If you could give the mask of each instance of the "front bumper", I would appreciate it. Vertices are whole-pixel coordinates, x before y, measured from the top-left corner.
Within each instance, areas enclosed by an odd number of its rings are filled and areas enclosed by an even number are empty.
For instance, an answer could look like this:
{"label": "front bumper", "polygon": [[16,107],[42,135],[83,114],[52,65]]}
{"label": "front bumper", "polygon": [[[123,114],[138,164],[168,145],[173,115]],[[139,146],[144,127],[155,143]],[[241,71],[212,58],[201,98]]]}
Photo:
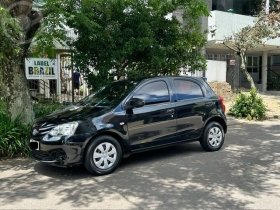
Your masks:
{"label": "front bumper", "polygon": [[[83,141],[81,142],[74,142],[76,143],[60,140],[61,141],[50,142],[38,141],[31,139],[30,142],[30,147],[32,155],[36,160],[53,165],[61,166],[65,166],[78,165],[82,163],[82,153]],[[35,145],[37,144],[38,146]]]}
{"label": "front bumper", "polygon": [[31,150],[32,154],[33,157],[38,160],[42,162],[48,163],[50,164],[65,165],[65,161],[68,159],[67,155],[63,149],[59,148],[57,149],[52,149],[48,151],[38,150]]}

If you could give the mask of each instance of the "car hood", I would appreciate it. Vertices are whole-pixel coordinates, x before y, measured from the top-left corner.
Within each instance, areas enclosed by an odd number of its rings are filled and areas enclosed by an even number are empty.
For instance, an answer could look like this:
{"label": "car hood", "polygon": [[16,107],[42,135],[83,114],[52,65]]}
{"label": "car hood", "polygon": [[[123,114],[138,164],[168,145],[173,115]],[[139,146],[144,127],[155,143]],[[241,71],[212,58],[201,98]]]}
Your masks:
{"label": "car hood", "polygon": [[60,109],[50,114],[36,120],[36,124],[47,123],[55,124],[59,124],[74,121],[81,121],[94,118],[105,114],[106,113],[110,112],[113,108],[112,107],[98,106],[90,106],[84,105],[86,106],[78,105],[75,105],[64,108],[65,109]]}

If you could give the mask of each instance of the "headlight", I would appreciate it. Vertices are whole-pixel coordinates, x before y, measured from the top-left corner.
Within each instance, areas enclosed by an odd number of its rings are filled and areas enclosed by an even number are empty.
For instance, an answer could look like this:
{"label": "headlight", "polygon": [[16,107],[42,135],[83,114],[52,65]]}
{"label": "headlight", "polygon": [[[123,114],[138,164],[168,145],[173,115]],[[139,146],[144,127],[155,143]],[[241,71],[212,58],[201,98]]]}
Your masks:
{"label": "headlight", "polygon": [[59,125],[52,129],[48,134],[52,136],[62,136],[73,135],[75,132],[78,126],[78,122],[69,122],[71,123],[67,123]]}

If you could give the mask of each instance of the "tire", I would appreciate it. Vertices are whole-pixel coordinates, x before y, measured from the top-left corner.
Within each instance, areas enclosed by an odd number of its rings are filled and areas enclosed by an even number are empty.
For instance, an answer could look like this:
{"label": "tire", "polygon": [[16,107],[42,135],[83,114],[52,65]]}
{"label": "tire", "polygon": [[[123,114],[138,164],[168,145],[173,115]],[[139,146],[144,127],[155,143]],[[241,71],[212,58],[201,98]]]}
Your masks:
{"label": "tire", "polygon": [[204,131],[202,139],[201,138],[200,143],[203,149],[207,151],[215,151],[219,150],[222,146],[224,142],[225,138],[224,131],[223,127],[217,122],[211,122],[207,124]]}
{"label": "tire", "polygon": [[95,175],[105,175],[111,173],[116,169],[120,162],[122,157],[122,149],[118,141],[114,138],[110,136],[99,136],[90,143],[85,154],[84,165],[87,170],[91,173]]}

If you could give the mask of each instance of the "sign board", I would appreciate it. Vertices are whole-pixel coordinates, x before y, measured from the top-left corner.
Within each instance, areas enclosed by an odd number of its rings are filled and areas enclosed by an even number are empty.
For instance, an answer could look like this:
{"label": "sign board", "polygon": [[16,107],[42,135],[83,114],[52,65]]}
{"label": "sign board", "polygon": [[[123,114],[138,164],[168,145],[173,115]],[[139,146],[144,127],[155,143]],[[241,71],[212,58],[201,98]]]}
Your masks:
{"label": "sign board", "polygon": [[235,60],[230,60],[230,66],[235,66]]}
{"label": "sign board", "polygon": [[57,67],[58,69],[57,61],[58,63],[57,59],[36,58],[28,58],[26,59],[25,60],[25,65],[26,75],[27,79],[58,79],[58,74]]}

